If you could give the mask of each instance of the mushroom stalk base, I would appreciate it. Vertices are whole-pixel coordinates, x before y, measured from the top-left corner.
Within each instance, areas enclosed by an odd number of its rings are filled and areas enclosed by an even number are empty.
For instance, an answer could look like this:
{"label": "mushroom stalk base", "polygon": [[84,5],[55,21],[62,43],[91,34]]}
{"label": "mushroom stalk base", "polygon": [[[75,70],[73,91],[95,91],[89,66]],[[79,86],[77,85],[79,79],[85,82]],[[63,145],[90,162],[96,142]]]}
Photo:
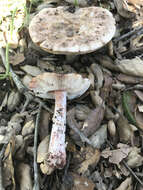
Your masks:
{"label": "mushroom stalk base", "polygon": [[53,123],[51,135],[49,146],[48,157],[48,165],[54,170],[55,168],[62,169],[66,163],[66,148],[65,139],[66,121],[66,94],[68,94],[64,91],[55,91],[55,110],[53,118]]}

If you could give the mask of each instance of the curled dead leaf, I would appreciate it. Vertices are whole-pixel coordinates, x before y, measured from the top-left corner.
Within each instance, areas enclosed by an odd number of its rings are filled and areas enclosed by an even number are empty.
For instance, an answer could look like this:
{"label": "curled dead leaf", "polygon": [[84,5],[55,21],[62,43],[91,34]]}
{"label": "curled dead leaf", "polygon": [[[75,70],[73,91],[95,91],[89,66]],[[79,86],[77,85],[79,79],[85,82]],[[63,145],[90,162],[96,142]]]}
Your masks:
{"label": "curled dead leaf", "polygon": [[104,116],[104,111],[105,111],[103,107],[104,106],[98,106],[98,107],[90,112],[86,120],[85,121],[81,130],[87,137],[90,136],[99,128]]}
{"label": "curled dead leaf", "polygon": [[92,166],[94,168],[96,166],[100,159],[100,152],[97,148],[96,150],[92,148],[91,149],[90,147],[86,149],[86,158],[80,165],[79,169],[77,170],[79,174],[83,174],[82,175],[88,170],[89,166]]}

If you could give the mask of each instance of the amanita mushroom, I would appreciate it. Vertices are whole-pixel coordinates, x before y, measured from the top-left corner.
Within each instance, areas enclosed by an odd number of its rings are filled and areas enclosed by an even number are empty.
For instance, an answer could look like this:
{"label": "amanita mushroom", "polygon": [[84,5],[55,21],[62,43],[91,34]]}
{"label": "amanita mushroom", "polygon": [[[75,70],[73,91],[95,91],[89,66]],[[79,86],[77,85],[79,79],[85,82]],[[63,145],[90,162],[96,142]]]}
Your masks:
{"label": "amanita mushroom", "polygon": [[48,154],[47,163],[50,168],[50,170],[54,170],[56,168],[60,169],[63,168],[66,162],[66,146],[65,141],[66,119],[66,96],[68,99],[72,99],[80,96],[89,88],[90,84],[90,80],[86,78],[82,78],[82,76],[78,74],[65,74],[47,73],[43,73],[43,74],[37,76],[37,77],[33,78],[29,85],[29,88],[34,91],[35,95],[36,95],[43,98],[55,98],[55,109],[53,119],[53,123],[50,141],[49,146],[49,150]]}
{"label": "amanita mushroom", "polygon": [[56,54],[75,55],[89,53],[94,51],[102,47],[106,44],[111,40],[115,33],[115,21],[111,13],[106,9],[99,7],[93,7],[77,8],[74,13],[69,12],[67,7],[58,7],[56,8],[46,8],[40,11],[32,20],[29,26],[29,32],[33,42],[39,46],[44,50],[48,52]]}

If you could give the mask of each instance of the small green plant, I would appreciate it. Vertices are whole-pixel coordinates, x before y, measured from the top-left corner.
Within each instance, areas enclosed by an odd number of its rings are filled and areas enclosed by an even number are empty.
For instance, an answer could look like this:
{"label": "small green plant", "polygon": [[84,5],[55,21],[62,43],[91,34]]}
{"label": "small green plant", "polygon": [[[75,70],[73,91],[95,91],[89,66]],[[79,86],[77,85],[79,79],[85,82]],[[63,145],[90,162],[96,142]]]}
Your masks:
{"label": "small green plant", "polygon": [[12,12],[12,16],[10,24],[10,32],[11,38],[12,40],[12,36],[14,28],[14,19],[16,14],[17,8],[17,6]]}
{"label": "small green plant", "polygon": [[76,8],[78,5],[78,0],[74,0],[74,4]]}

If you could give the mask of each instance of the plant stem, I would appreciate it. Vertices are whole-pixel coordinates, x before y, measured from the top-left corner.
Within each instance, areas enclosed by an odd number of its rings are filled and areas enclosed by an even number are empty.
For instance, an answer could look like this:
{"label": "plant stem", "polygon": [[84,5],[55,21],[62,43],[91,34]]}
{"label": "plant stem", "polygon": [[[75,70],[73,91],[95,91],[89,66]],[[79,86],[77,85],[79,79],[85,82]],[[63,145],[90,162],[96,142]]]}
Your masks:
{"label": "plant stem", "polygon": [[10,24],[10,30],[11,40],[12,38],[14,27],[14,18],[16,14],[17,8],[17,6],[12,12],[12,18]]}
{"label": "plant stem", "polygon": [[51,135],[49,146],[48,164],[50,167],[54,169],[55,168],[62,169],[66,163],[66,148],[65,139],[66,121],[66,92],[64,91],[55,91],[55,110],[53,118],[53,123]]}

